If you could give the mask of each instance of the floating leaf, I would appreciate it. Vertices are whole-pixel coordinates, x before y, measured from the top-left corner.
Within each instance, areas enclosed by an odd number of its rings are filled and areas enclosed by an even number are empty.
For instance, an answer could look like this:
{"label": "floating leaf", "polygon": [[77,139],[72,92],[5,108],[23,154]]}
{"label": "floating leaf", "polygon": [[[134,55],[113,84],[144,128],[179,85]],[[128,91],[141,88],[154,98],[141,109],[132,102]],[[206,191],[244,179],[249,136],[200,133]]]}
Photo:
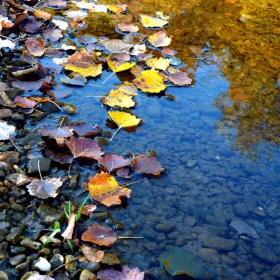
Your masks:
{"label": "floating leaf", "polygon": [[148,41],[155,47],[163,47],[168,46],[171,42],[171,38],[168,37],[166,33],[162,30],[160,30],[160,31],[152,35],[148,36]]}
{"label": "floating leaf", "polygon": [[177,85],[187,85],[191,84],[192,80],[193,79],[189,78],[186,72],[177,72],[169,76],[169,80],[173,83]]}
{"label": "floating leaf", "polygon": [[104,251],[98,250],[99,249],[94,249],[89,246],[85,245],[84,244],[81,248],[82,251],[86,259],[91,262],[96,262],[96,263],[100,262],[103,258],[105,254]]}
{"label": "floating leaf", "polygon": [[162,49],[162,53],[166,55],[172,56],[176,54],[177,52],[167,47],[165,47]]}
{"label": "floating leaf", "polygon": [[6,140],[12,138],[16,135],[15,128],[15,126],[11,125],[9,125],[5,122],[4,121],[0,121],[0,140]]}
{"label": "floating leaf", "polygon": [[99,174],[97,174],[93,177],[91,177],[88,185],[89,191],[93,199],[107,206],[117,205],[121,204],[121,197],[125,197],[129,198],[130,196],[131,190],[127,188],[119,186],[118,182],[117,182],[113,176],[111,176],[107,173],[102,172]]}
{"label": "floating leaf", "polygon": [[108,114],[113,121],[120,127],[130,127],[137,126],[141,121],[141,119],[139,119],[135,116],[125,112],[117,111],[109,111]]}
{"label": "floating leaf", "polygon": [[57,178],[48,178],[50,179],[39,180],[35,180],[30,183],[27,187],[29,194],[33,196],[37,196],[38,198],[45,199],[51,197],[55,197],[58,195],[57,190],[63,184],[61,180]]}
{"label": "floating leaf", "polygon": [[132,44],[128,44],[123,41],[124,40],[116,39],[110,39],[112,40],[108,40],[104,42],[103,43],[104,46],[109,52],[114,53],[129,53],[130,49],[134,46]]}
{"label": "floating leaf", "polygon": [[34,108],[37,104],[38,103],[28,98],[19,96],[15,96],[17,97],[14,100],[14,101],[17,105],[18,106],[22,108]]}
{"label": "floating leaf", "polygon": [[132,161],[133,171],[136,173],[142,173],[149,174],[158,175],[165,170],[162,166],[160,162],[158,162],[156,158],[154,156],[142,154],[136,157],[133,157]]}
{"label": "floating leaf", "polygon": [[34,14],[37,18],[40,18],[45,20],[49,20],[51,18],[51,14],[47,12],[39,10],[36,10]]}
{"label": "floating leaf", "polygon": [[60,163],[61,164],[68,164],[72,163],[74,158],[72,154],[68,153],[64,153],[60,150],[56,150],[48,149],[46,151],[46,156],[51,159],[55,161]]}
{"label": "floating leaf", "polygon": [[32,56],[37,56],[39,57],[43,55],[45,51],[44,44],[41,38],[35,39],[34,37],[30,37],[25,41],[25,45],[30,54],[34,55]]}
{"label": "floating leaf", "polygon": [[90,77],[95,77],[101,74],[102,72],[102,65],[100,64],[96,64],[92,56],[87,52],[85,51],[81,52],[77,52],[68,58],[67,64],[65,65],[65,69],[80,73],[81,74],[85,77],[92,76]]}
{"label": "floating leaf", "polygon": [[66,138],[72,135],[73,135],[73,130],[68,128],[69,127],[59,127],[48,125],[43,125],[39,130],[42,136],[48,136],[52,138]]}
{"label": "floating leaf", "polygon": [[92,242],[93,243],[102,246],[108,246],[112,244],[117,240],[117,236],[112,229],[103,227],[104,226],[97,225],[99,226],[89,226],[87,230],[83,233],[81,239],[84,241]]}
{"label": "floating leaf", "polygon": [[64,75],[64,77],[59,78],[60,81],[66,84],[79,86],[83,86],[87,83],[87,79],[81,74],[79,73],[73,72],[68,76]]}
{"label": "floating leaf", "polygon": [[132,83],[128,82],[124,82],[123,84],[117,85],[117,89],[122,92],[128,95],[135,96],[138,94],[137,91],[137,87],[135,87]]}
{"label": "floating leaf", "polygon": [[47,29],[43,31],[43,35],[45,39],[49,40],[51,42],[55,42],[62,38],[63,38],[62,31],[58,29],[53,30],[49,29]]}
{"label": "floating leaf", "polygon": [[166,86],[163,82],[163,78],[162,77],[158,72],[153,69],[149,70],[147,70],[142,72],[141,76],[133,80],[133,83],[140,89],[144,92],[154,93],[158,93],[164,90],[165,90]]}
{"label": "floating leaf", "polygon": [[91,36],[80,36],[78,39],[78,41],[84,44],[92,44],[97,42],[97,39],[95,37]]}
{"label": "floating leaf", "polygon": [[60,7],[65,7],[67,6],[67,2],[63,0],[43,0],[43,1],[47,6]]}
{"label": "floating leaf", "polygon": [[163,27],[163,26],[168,24],[168,21],[161,19],[145,15],[139,15],[140,19],[140,21],[144,27],[149,28],[159,27],[159,28]]}
{"label": "floating leaf", "polygon": [[12,82],[12,86],[26,91],[31,91],[40,89],[45,83],[47,83],[51,82],[52,78],[52,76],[48,76],[40,79],[36,81],[23,81],[17,80],[19,81],[14,81]]}
{"label": "floating leaf", "polygon": [[52,22],[53,23],[57,26],[62,30],[66,30],[68,27],[68,23],[65,21],[53,19]]}
{"label": "floating leaf", "polygon": [[139,268],[137,267],[133,269],[130,269],[126,266],[124,266],[121,272],[113,269],[102,270],[97,273],[98,278],[105,280],[144,280],[144,272],[141,272]]}
{"label": "floating leaf", "polygon": [[154,57],[156,58],[150,58],[146,60],[146,65],[152,68],[158,69],[159,70],[163,70],[165,71],[169,65],[169,59],[164,58],[160,57],[158,58]]}
{"label": "floating leaf", "polygon": [[78,139],[72,136],[70,139],[65,141],[66,144],[75,158],[82,157],[98,160],[101,156],[103,153],[98,145],[94,140],[86,138],[80,138]]}
{"label": "floating leaf", "polygon": [[246,234],[251,237],[256,239],[260,238],[259,234],[255,231],[255,229],[250,226],[245,222],[240,220],[233,220],[232,222],[231,220],[230,226],[231,226],[240,234]]}
{"label": "floating leaf", "polygon": [[89,124],[85,123],[74,123],[67,126],[72,129],[77,135],[85,137],[92,137],[100,134],[102,130],[101,129],[101,128],[96,125],[94,126],[90,126]]}
{"label": "floating leaf", "polygon": [[118,29],[124,32],[136,32],[140,29],[137,26],[130,24],[123,23],[119,23],[117,26]]}
{"label": "floating leaf", "polygon": [[147,37],[147,36],[140,33],[130,33],[124,36],[124,40],[126,43],[130,43],[135,45],[139,44],[143,44],[145,41]]}
{"label": "floating leaf", "polygon": [[135,104],[136,103],[132,100],[133,96],[125,94],[125,93],[118,90],[111,90],[109,94],[100,99],[101,102],[111,107],[115,107],[115,106],[123,108],[129,108],[134,106]]}
{"label": "floating leaf", "polygon": [[137,62],[128,63],[130,62],[122,61],[118,61],[108,60],[108,65],[113,72],[118,72],[125,71],[133,67],[136,63]]}
{"label": "floating leaf", "polygon": [[128,159],[126,159],[121,156],[117,154],[104,154],[106,155],[98,159],[99,164],[101,164],[104,168],[110,172],[115,171],[130,164],[130,160]]}

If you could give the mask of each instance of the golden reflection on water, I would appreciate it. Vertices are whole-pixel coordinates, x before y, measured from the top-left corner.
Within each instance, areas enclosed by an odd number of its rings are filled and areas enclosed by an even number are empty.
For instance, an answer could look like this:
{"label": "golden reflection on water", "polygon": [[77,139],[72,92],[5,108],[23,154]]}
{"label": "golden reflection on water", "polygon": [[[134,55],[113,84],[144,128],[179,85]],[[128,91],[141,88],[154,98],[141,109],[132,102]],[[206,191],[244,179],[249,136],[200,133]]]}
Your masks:
{"label": "golden reflection on water", "polygon": [[[280,15],[280,9],[275,0],[192,0],[185,1],[177,0],[139,0],[123,0],[120,2],[128,4],[130,12],[122,17],[125,22],[132,22],[140,27],[138,19],[140,14],[147,14],[154,15],[154,11],[161,11],[167,14],[171,14],[171,25],[166,30],[172,37],[172,48],[179,52],[178,56],[191,68],[195,69],[198,61],[194,59],[197,55],[201,55],[201,49],[208,42],[211,47],[210,53],[215,56],[211,63],[217,63],[230,83],[230,87],[227,93],[218,96],[213,104],[223,112],[222,117],[218,124],[218,131],[226,135],[231,133],[232,128],[237,129],[237,135],[233,141],[234,147],[243,151],[251,151],[256,145],[264,140],[273,142],[278,145],[280,141],[280,99],[279,95],[280,81],[280,27],[279,23]],[[107,35],[114,34],[114,23],[122,21],[118,15],[110,15],[112,21],[106,25]],[[105,4],[116,1],[103,1],[99,3]]]}

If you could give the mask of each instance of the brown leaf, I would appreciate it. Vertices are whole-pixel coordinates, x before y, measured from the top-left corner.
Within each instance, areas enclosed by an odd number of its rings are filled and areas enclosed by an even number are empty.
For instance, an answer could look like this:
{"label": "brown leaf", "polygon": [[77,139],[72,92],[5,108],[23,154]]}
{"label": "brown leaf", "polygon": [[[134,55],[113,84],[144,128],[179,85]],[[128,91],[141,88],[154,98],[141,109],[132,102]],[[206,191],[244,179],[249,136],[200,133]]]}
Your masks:
{"label": "brown leaf", "polygon": [[67,145],[74,157],[75,158],[82,157],[87,158],[94,159],[98,160],[101,156],[103,153],[98,145],[94,140],[86,138],[82,138],[78,139],[72,136],[70,139],[65,141]]}
{"label": "brown leaf", "polygon": [[169,80],[173,83],[177,85],[190,85],[192,81],[192,79],[187,76],[189,75],[185,72],[177,72],[169,76]]}
{"label": "brown leaf", "polygon": [[37,104],[38,103],[28,98],[19,96],[15,96],[17,97],[14,100],[14,101],[17,105],[18,106],[22,108],[34,108]]}
{"label": "brown leaf", "polygon": [[56,150],[48,149],[46,151],[46,156],[51,159],[55,161],[60,163],[61,164],[68,164],[72,163],[74,158],[72,154],[68,153],[64,153],[60,150]]}
{"label": "brown leaf", "polygon": [[105,253],[103,253],[105,252],[97,249],[94,249],[89,246],[85,245],[84,244],[81,248],[82,251],[86,259],[91,262],[95,262],[99,263],[103,258]]}
{"label": "brown leaf", "polygon": [[83,233],[81,239],[84,241],[92,242],[93,243],[102,246],[108,246],[112,244],[117,240],[117,236],[113,230],[109,228],[106,228],[102,226],[98,225],[99,226],[89,226],[87,230]]}
{"label": "brown leaf", "polygon": [[12,102],[8,96],[4,91],[0,91],[0,104],[6,107],[10,107],[12,108],[16,107],[16,105],[13,101]]}
{"label": "brown leaf", "polygon": [[23,27],[23,31],[27,33],[38,33],[42,31],[45,27],[45,24],[42,22],[37,21],[34,16],[29,16],[27,22]]}
{"label": "brown leaf", "polygon": [[88,206],[84,206],[82,210],[82,214],[87,215],[93,214],[91,213],[96,210],[97,206],[95,205],[86,205]]}
{"label": "brown leaf", "polygon": [[101,134],[102,129],[96,125],[95,126],[91,126],[86,123],[74,123],[67,126],[74,131],[78,136],[89,137],[93,137]]}
{"label": "brown leaf", "polygon": [[99,164],[101,164],[104,168],[110,172],[111,172],[126,166],[130,164],[130,160],[128,159],[126,159],[121,156],[117,154],[105,154],[105,156],[98,159]]}
{"label": "brown leaf", "polygon": [[128,173],[130,173],[129,170],[129,168],[120,168],[122,169],[118,169],[116,172],[117,176],[122,177],[120,178],[125,178],[127,179],[133,177]]}
{"label": "brown leaf", "polygon": [[43,35],[45,39],[49,40],[51,42],[55,42],[62,38],[63,38],[62,31],[58,29],[53,30],[49,29],[47,29],[43,31]]}
{"label": "brown leaf", "polygon": [[42,40],[42,39],[39,38],[37,39],[33,37],[30,37],[25,41],[25,45],[27,49],[30,53],[31,54],[38,57],[43,55],[45,51],[44,44]]}
{"label": "brown leaf", "polygon": [[42,136],[48,136],[52,138],[66,138],[71,136],[72,134],[73,136],[73,130],[65,126],[66,127],[59,127],[48,125],[43,125],[39,130]]}
{"label": "brown leaf", "polygon": [[138,155],[140,156],[134,157],[133,157],[132,161],[133,171],[136,173],[141,173],[157,175],[158,175],[165,170],[164,169],[154,156],[147,155],[143,154]]}
{"label": "brown leaf", "polygon": [[172,56],[176,54],[178,52],[176,51],[175,51],[167,47],[165,47],[162,49],[162,53],[166,55]]}
{"label": "brown leaf", "polygon": [[68,221],[68,225],[64,232],[60,235],[65,239],[69,239],[71,240],[72,238],[75,225],[76,214],[71,213],[69,216]]}
{"label": "brown leaf", "polygon": [[59,57],[63,55],[63,52],[62,52],[55,48],[46,48],[45,51],[45,55],[49,57]]}
{"label": "brown leaf", "polygon": [[40,89],[44,84],[44,82],[48,82],[47,83],[51,82],[52,78],[52,76],[48,76],[40,79],[36,81],[23,81],[17,80],[19,81],[14,81],[12,82],[12,86],[26,91],[32,91]]}

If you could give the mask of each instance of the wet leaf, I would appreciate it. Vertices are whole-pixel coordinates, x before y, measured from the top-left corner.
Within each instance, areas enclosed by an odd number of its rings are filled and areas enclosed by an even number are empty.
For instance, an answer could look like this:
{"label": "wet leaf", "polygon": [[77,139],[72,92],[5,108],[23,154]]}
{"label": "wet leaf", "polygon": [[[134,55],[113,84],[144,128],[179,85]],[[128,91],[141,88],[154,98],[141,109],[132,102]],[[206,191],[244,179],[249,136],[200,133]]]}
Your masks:
{"label": "wet leaf", "polygon": [[27,49],[31,55],[39,57],[43,55],[45,51],[44,44],[42,40],[42,39],[39,38],[37,39],[33,37],[29,37],[25,42],[25,45]]}
{"label": "wet leaf", "polygon": [[64,153],[60,150],[56,150],[48,149],[46,151],[46,156],[51,159],[55,161],[60,163],[61,164],[68,164],[72,163],[74,158],[72,154],[68,153]]}
{"label": "wet leaf", "polygon": [[130,269],[126,266],[124,266],[121,272],[113,269],[102,270],[97,273],[98,278],[102,279],[103,280],[144,280],[144,272],[141,272],[139,268],[138,267],[131,269]]}
{"label": "wet leaf", "polygon": [[121,92],[122,92],[128,95],[135,96],[138,94],[137,91],[137,87],[135,87],[132,83],[128,82],[124,82],[123,84],[117,85],[117,89]]}
{"label": "wet leaf", "polygon": [[125,4],[117,5],[119,4],[110,4],[112,5],[107,5],[108,10],[114,13],[120,14],[121,13],[126,11],[127,7],[127,5]]}
{"label": "wet leaf", "polygon": [[17,105],[18,106],[22,108],[34,108],[37,104],[38,103],[28,98],[19,96],[15,96],[17,97],[14,100],[14,101]]}
{"label": "wet leaf", "polygon": [[72,123],[74,124],[69,124],[68,127],[72,129],[78,136],[88,137],[92,137],[100,134],[102,130],[101,129],[101,128],[96,125],[94,126],[90,126],[89,124],[85,123]]}
{"label": "wet leaf", "polygon": [[94,159],[98,160],[101,156],[103,153],[98,145],[94,140],[86,138],[80,138],[78,139],[72,136],[70,139],[65,141],[66,144],[75,158],[82,157],[87,158]]}
{"label": "wet leaf", "polygon": [[119,176],[119,177],[127,179],[133,177],[130,175],[130,171],[129,168],[120,168],[122,169],[118,169],[116,172],[117,176]]}
{"label": "wet leaf", "polygon": [[13,101],[11,101],[7,94],[3,91],[0,91],[0,104],[4,106],[13,108],[17,106],[16,105]]}
{"label": "wet leaf", "polygon": [[96,210],[97,206],[95,205],[87,205],[83,207],[82,214],[84,215],[88,215],[92,214],[92,212]]}
{"label": "wet leaf", "polygon": [[189,75],[185,72],[177,72],[169,76],[169,80],[174,84],[179,85],[190,85],[192,81],[192,79],[187,76]]}
{"label": "wet leaf", "polygon": [[58,29],[53,30],[49,29],[45,29],[47,30],[44,30],[42,34],[43,34],[44,38],[50,41],[51,42],[55,42],[62,38],[63,38],[62,31]]}
{"label": "wet leaf", "polygon": [[112,55],[112,58],[117,60],[120,61],[125,61],[127,62],[131,60],[131,56],[127,54],[116,54]]}
{"label": "wet leaf", "polygon": [[87,260],[91,262],[95,262],[99,263],[103,258],[105,254],[104,251],[98,250],[99,249],[94,249],[89,246],[85,245],[84,244],[81,248],[82,252]]}
{"label": "wet leaf", "polygon": [[251,237],[256,239],[260,238],[259,234],[255,231],[255,229],[250,226],[245,222],[240,220],[233,220],[232,222],[231,220],[230,226],[232,226],[238,233],[239,234],[246,234]]}
{"label": "wet leaf", "polygon": [[156,158],[154,156],[142,154],[136,157],[133,157],[132,161],[133,171],[136,173],[140,173],[149,174],[158,175],[164,171],[165,170],[162,166],[160,162],[158,162]]}
{"label": "wet leaf", "polygon": [[2,91],[9,90],[9,85],[3,82],[0,82],[0,93]]}
{"label": "wet leaf", "polygon": [[171,41],[171,38],[168,37],[166,33],[162,30],[160,30],[160,31],[152,35],[148,36],[148,41],[155,47],[164,47],[170,45]]}
{"label": "wet leaf", "polygon": [[106,155],[98,159],[99,164],[101,164],[104,168],[110,172],[116,171],[116,170],[129,165],[130,164],[130,160],[128,159],[126,159],[121,156],[117,154],[104,154]]}
{"label": "wet leaf", "polygon": [[146,52],[146,45],[144,44],[140,44],[142,45],[134,45],[133,49],[130,54],[135,56],[139,56],[137,55],[142,54]]}
{"label": "wet leaf", "polygon": [[26,186],[30,195],[35,196],[39,197],[37,198],[45,199],[51,197],[55,197],[59,194],[56,192],[58,188],[62,186],[62,184],[63,184],[61,180],[57,178],[50,178],[48,179],[40,180],[36,180],[32,181],[29,185]]}
{"label": "wet leaf", "polygon": [[163,12],[158,11],[156,12],[155,13],[157,18],[158,18],[168,21],[170,17],[170,16],[163,14]]}
{"label": "wet leaf", "polygon": [[93,243],[102,246],[108,246],[112,244],[117,240],[117,236],[114,232],[114,231],[109,228],[106,228],[102,226],[98,225],[99,226],[89,226],[87,230],[83,233],[81,239],[84,241],[92,242]]}
{"label": "wet leaf", "polygon": [[23,31],[27,33],[38,33],[42,31],[45,27],[45,24],[42,22],[36,20],[35,17],[30,16],[27,18],[27,22],[23,27]]}
{"label": "wet leaf", "polygon": [[120,127],[133,127],[138,125],[141,121],[141,119],[139,119],[135,116],[125,112],[117,111],[109,111],[108,114],[111,119]]}
{"label": "wet leaf", "polygon": [[36,10],[34,14],[37,18],[40,18],[45,20],[49,20],[51,18],[51,14],[47,12],[39,10]]}
{"label": "wet leaf", "polygon": [[73,72],[68,76],[64,75],[63,77],[59,78],[60,81],[66,84],[80,86],[82,86],[86,85],[87,81],[87,80],[82,74],[74,72]]}
{"label": "wet leaf", "polygon": [[168,21],[161,19],[145,15],[139,15],[140,21],[144,27],[149,28],[159,27],[163,27],[163,26],[168,24]]}
{"label": "wet leaf", "polygon": [[66,1],[60,0],[43,0],[43,1],[47,6],[60,7],[66,7],[67,5]]}
{"label": "wet leaf", "polygon": [[54,280],[56,279],[49,277],[51,276],[46,275],[42,275],[37,272],[35,273],[34,273],[26,279],[29,280]]}
{"label": "wet leaf", "polygon": [[117,205],[121,204],[121,197],[125,197],[129,198],[130,196],[131,190],[120,186],[113,176],[111,176],[107,173],[102,172],[99,174],[97,174],[93,177],[91,177],[88,185],[89,191],[93,199],[107,206]]}
{"label": "wet leaf", "polygon": [[111,107],[115,107],[115,106],[123,108],[129,108],[134,106],[135,105],[135,101],[132,100],[133,96],[125,94],[125,93],[118,90],[111,90],[109,94],[100,99],[101,102]]}
{"label": "wet leaf", "polygon": [[125,71],[133,67],[136,63],[137,62],[128,63],[130,62],[122,61],[118,61],[108,60],[108,65],[110,69],[114,72],[118,72]]}
{"label": "wet leaf", "polygon": [[71,70],[75,72],[77,72],[81,74],[85,77],[92,76],[90,77],[95,77],[101,74],[102,72],[102,65],[100,64],[96,64],[92,56],[87,52],[86,51],[80,52],[77,51],[76,53],[69,57],[66,66],[65,64],[65,69],[67,70]]}
{"label": "wet leaf", "polygon": [[72,238],[75,225],[76,214],[71,213],[70,215],[69,215],[67,228],[65,230],[61,235],[64,239],[68,239],[71,240]]}
{"label": "wet leaf", "polygon": [[15,184],[15,186],[20,186],[25,185],[29,183],[34,179],[32,178],[31,178],[23,174],[17,173],[11,173],[13,174],[9,174],[7,177],[8,180]]}
{"label": "wet leaf", "polygon": [[165,71],[169,65],[170,60],[165,58],[159,57],[160,58],[154,57],[156,58],[148,58],[146,61],[146,65],[152,68],[154,68],[159,70],[163,70]]}
{"label": "wet leaf", "polygon": [[166,86],[163,82],[163,78],[162,77],[158,72],[153,69],[149,70],[147,70],[142,72],[140,77],[137,77],[137,78],[133,80],[133,83],[140,89],[144,92],[154,93],[158,93],[164,90],[165,90]]}
{"label": "wet leaf", "polygon": [[66,127],[59,127],[48,125],[43,125],[38,131],[40,132],[42,136],[48,136],[52,138],[66,138],[71,136],[72,134],[73,136],[73,130],[65,126]]}
{"label": "wet leaf", "polygon": [[112,40],[108,40],[104,42],[103,43],[104,46],[109,52],[114,53],[125,53],[129,54],[130,49],[134,46],[132,44],[128,44],[123,41],[124,40],[116,39],[110,39]]}
{"label": "wet leaf", "polygon": [[14,87],[27,91],[32,91],[40,89],[44,84],[46,81],[47,83],[51,82],[52,78],[51,76],[47,76],[47,77],[39,79],[40,80],[34,81],[23,81],[17,80],[19,81],[13,81],[12,83],[13,87]]}
{"label": "wet leaf", "polygon": [[66,30],[68,27],[68,23],[66,21],[53,19],[52,22],[53,23],[57,26],[62,30]]}
{"label": "wet leaf", "polygon": [[138,32],[139,28],[136,26],[131,24],[123,23],[119,23],[117,26],[118,29],[124,32]]}
{"label": "wet leaf", "polygon": [[0,121],[0,140],[6,140],[14,137],[15,135],[16,137],[15,126],[11,125],[9,125],[5,122],[4,121]]}
{"label": "wet leaf", "polygon": [[162,53],[166,55],[172,56],[176,54],[178,52],[176,51],[175,51],[167,47],[165,47],[162,49]]}

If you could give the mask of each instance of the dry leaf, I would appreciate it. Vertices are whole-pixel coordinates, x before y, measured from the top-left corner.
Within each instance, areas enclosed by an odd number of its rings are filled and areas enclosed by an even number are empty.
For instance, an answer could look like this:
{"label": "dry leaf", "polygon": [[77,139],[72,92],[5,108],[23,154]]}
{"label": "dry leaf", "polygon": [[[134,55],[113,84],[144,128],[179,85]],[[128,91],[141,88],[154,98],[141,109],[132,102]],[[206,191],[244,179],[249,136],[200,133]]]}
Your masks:
{"label": "dry leaf", "polygon": [[34,108],[37,104],[38,103],[28,98],[19,96],[15,96],[17,97],[14,100],[14,101],[17,105],[18,106],[22,108]]}
{"label": "dry leaf", "polygon": [[55,42],[62,38],[63,38],[62,31],[58,29],[53,30],[49,29],[45,29],[47,30],[44,30],[42,34],[43,34],[44,38],[50,41],[51,42]]}
{"label": "dry leaf", "polygon": [[60,235],[65,239],[69,239],[71,240],[72,238],[75,225],[76,214],[71,213],[69,216],[68,221],[68,225],[64,232]]}
{"label": "dry leaf", "polygon": [[104,251],[98,250],[99,249],[94,249],[89,246],[85,245],[84,244],[81,248],[82,251],[86,259],[91,262],[95,262],[99,263],[103,258],[105,254]]}
{"label": "dry leaf", "polygon": [[124,32],[138,32],[139,28],[137,26],[130,24],[123,23],[119,23],[117,26],[118,29]]}
{"label": "dry leaf", "polygon": [[25,41],[25,45],[30,54],[33,54],[31,55],[39,57],[42,56],[44,54],[45,50],[43,41],[40,38],[36,39],[34,37],[30,37]]}
{"label": "dry leaf", "polygon": [[117,154],[104,154],[106,155],[98,159],[99,164],[101,164],[104,168],[110,172],[116,171],[116,170],[129,165],[130,164],[130,160],[123,157]]}
{"label": "dry leaf", "polygon": [[148,36],[148,41],[155,47],[163,47],[168,46],[171,42],[171,38],[168,37],[166,33],[162,30],[160,30],[160,31],[152,35]]}

